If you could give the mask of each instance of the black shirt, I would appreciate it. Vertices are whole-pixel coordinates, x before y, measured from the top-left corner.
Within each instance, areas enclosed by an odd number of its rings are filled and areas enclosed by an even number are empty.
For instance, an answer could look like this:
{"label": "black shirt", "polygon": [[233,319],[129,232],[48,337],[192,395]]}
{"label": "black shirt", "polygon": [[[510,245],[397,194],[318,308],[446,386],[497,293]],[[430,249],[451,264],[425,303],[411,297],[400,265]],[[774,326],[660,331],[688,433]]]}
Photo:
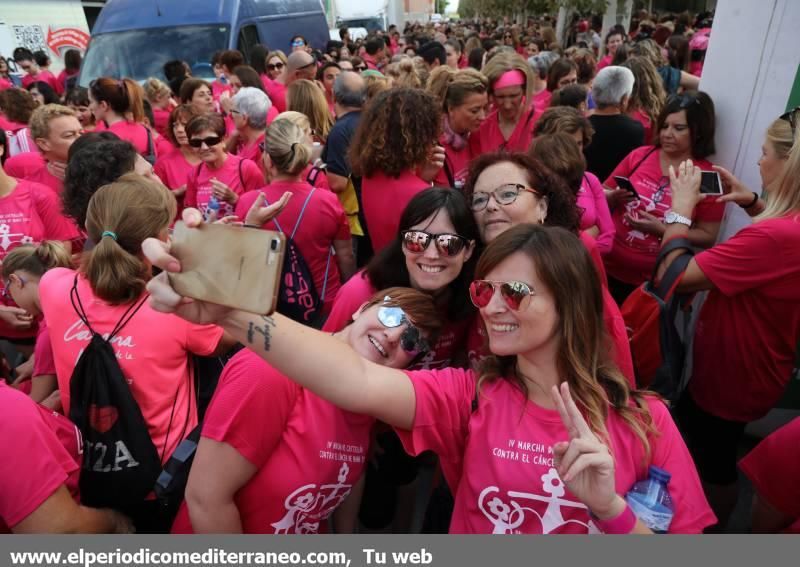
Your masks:
{"label": "black shirt", "polygon": [[644,128],[642,124],[629,116],[622,114],[616,115],[593,115],[588,118],[595,131],[590,144],[584,151],[587,163],[587,170],[597,176],[601,182],[605,181],[618,164],[633,150],[644,145]]}

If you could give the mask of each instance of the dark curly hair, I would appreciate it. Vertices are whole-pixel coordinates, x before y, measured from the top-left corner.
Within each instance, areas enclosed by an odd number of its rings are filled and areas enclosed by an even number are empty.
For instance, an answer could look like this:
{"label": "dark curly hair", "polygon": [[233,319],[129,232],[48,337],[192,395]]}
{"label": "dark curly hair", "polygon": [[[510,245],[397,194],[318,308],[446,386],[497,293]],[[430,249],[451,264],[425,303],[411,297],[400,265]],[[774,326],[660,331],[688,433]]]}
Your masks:
{"label": "dark curly hair", "polygon": [[36,107],[36,103],[31,94],[26,90],[15,88],[0,91],[0,109],[10,121],[25,124],[29,122],[31,115]]}
{"label": "dark curly hair", "polygon": [[74,219],[80,228],[84,228],[90,199],[99,188],[116,180],[124,174],[134,170],[137,151],[129,142],[121,140],[112,133],[108,132],[93,133],[80,137],[70,148],[62,195],[63,210],[65,215]]}
{"label": "dark curly hair", "polygon": [[[471,203],[476,180],[485,169],[498,163],[507,162],[511,163],[526,171],[528,184],[547,198],[547,214],[544,224],[548,226],[558,226],[574,232],[578,231],[580,215],[577,205],[575,193],[569,188],[564,180],[547,167],[538,159],[525,153],[494,152],[482,155],[472,161],[470,165],[469,174],[464,187],[464,193],[468,203]],[[505,182],[501,179],[496,179],[497,186]]]}
{"label": "dark curly hair", "polygon": [[432,95],[419,89],[407,88],[394,88],[378,94],[367,107],[363,115],[350,148],[349,156],[353,171],[359,176],[370,177],[380,170],[390,177],[399,177],[402,172],[412,169],[422,164],[427,160],[429,151],[438,139],[441,120],[439,106]]}

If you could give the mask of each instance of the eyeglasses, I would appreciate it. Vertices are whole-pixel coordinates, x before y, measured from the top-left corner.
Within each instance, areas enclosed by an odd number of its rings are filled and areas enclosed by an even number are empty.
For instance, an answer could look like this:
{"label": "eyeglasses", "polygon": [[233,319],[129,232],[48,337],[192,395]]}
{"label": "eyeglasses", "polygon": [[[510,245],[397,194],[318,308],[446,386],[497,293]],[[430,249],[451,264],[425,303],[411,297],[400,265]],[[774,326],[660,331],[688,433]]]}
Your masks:
{"label": "eyeglasses", "polygon": [[790,126],[793,136],[794,136],[797,124],[796,121],[796,117],[799,110],[800,112],[800,106],[799,106],[781,115],[779,118],[788,122]]}
{"label": "eyeglasses", "polygon": [[281,62],[274,64],[268,64],[266,68],[270,71],[277,70],[282,70],[284,66],[285,65]]}
{"label": "eyeglasses", "polygon": [[467,239],[459,235],[448,233],[432,234],[424,231],[416,230],[401,231],[402,247],[411,253],[418,254],[423,253],[429,246],[432,241],[435,243],[436,248],[440,254],[450,257],[456,256],[466,247],[468,243]]}
{"label": "eyeglasses", "polygon": [[667,101],[667,105],[671,105],[678,101],[679,109],[686,109],[695,104],[700,104],[699,99],[695,96],[691,94],[673,94],[668,97]]}
{"label": "eyeglasses", "polygon": [[[11,279],[7,280],[3,280],[3,285],[2,296],[4,299],[14,301],[10,293],[9,288],[11,284]],[[24,286],[26,283],[25,279],[21,276],[17,274],[17,276],[20,281],[20,286]]]}
{"label": "eyeglasses", "polygon": [[361,65],[354,67],[355,70],[360,72],[363,71],[367,70],[368,67],[365,65]]}
{"label": "eyeglasses", "polygon": [[[402,308],[394,306],[389,306],[384,304],[378,310],[378,319],[382,325],[388,328],[396,328],[404,324],[407,325],[400,338],[401,348],[406,352],[414,356],[430,350],[429,344],[418,328],[411,323]],[[390,301],[391,297],[385,296],[384,302]]]}
{"label": "eyeglasses", "polygon": [[240,115],[243,114],[243,113],[236,109],[232,109],[228,112],[230,112],[230,114],[236,114]]}
{"label": "eyeglasses", "polygon": [[535,295],[535,291],[527,284],[519,281],[499,282],[484,280],[476,280],[471,283],[469,290],[472,303],[479,309],[486,307],[494,296],[497,288],[499,288],[501,295],[506,304],[511,310],[516,311],[520,310],[525,299]]}
{"label": "eyeglasses", "polygon": [[306,45],[304,44],[306,43],[302,40],[295,40],[291,42],[291,46],[294,47],[298,47]]}
{"label": "eyeglasses", "polygon": [[222,138],[218,136],[211,136],[213,137],[201,138],[203,139],[193,138],[189,140],[189,145],[194,148],[201,148],[204,143],[209,148],[218,144],[222,141]]}
{"label": "eyeglasses", "polygon": [[504,184],[490,192],[475,192],[472,196],[471,207],[472,211],[477,212],[486,208],[492,195],[496,202],[501,205],[511,205],[523,191],[532,193],[538,196],[542,196],[540,192],[534,189],[526,187],[520,184]]}

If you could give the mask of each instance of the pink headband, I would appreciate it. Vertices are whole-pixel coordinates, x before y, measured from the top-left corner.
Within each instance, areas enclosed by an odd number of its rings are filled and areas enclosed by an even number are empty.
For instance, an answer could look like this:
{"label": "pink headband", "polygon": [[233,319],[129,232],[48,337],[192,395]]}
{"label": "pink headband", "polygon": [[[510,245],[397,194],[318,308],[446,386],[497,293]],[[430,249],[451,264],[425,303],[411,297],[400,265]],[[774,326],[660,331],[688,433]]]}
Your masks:
{"label": "pink headband", "polygon": [[514,86],[526,85],[526,78],[523,72],[515,68],[504,73],[493,85],[493,90]]}

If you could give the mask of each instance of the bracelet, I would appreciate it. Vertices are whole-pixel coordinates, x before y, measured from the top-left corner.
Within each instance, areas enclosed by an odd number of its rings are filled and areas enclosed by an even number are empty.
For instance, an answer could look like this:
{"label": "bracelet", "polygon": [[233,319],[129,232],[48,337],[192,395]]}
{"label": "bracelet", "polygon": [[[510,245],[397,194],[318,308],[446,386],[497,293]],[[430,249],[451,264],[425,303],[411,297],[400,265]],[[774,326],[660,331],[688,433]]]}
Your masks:
{"label": "bracelet", "polygon": [[743,209],[749,209],[756,205],[760,197],[759,196],[756,192],[753,192],[753,199],[749,204],[745,205],[738,205]]}
{"label": "bracelet", "polygon": [[621,535],[630,534],[636,526],[637,518],[629,505],[625,501],[625,508],[619,515],[614,518],[602,520],[590,513],[593,520],[597,526],[604,534]]}
{"label": "bracelet", "polygon": [[241,225],[246,228],[251,228],[260,229],[261,227],[260,225],[250,224],[245,224]]}

